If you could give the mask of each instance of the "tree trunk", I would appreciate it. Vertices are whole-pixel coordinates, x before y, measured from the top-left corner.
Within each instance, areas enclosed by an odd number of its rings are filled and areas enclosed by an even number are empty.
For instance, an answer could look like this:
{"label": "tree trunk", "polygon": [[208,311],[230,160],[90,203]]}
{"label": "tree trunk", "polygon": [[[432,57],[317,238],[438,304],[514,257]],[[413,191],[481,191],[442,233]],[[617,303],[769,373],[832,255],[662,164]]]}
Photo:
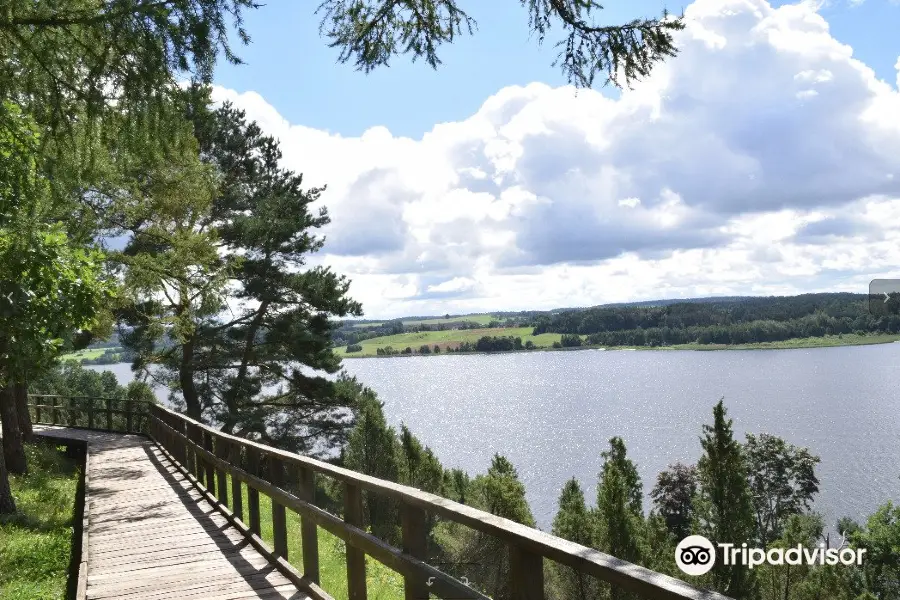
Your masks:
{"label": "tree trunk", "polygon": [[11,492],[4,456],[0,451],[0,515],[14,514],[16,510],[15,502]]}
{"label": "tree trunk", "polygon": [[10,473],[23,474],[27,473],[27,464],[15,403],[14,391],[12,384],[0,389],[0,420],[2,420],[2,444],[6,467]]}
{"label": "tree trunk", "polygon": [[189,417],[197,421],[201,421],[201,406],[194,382],[193,377],[194,371],[193,367],[194,347],[193,337],[184,343],[182,349],[182,358],[179,371],[179,379],[183,396],[186,404],[188,418]]}
{"label": "tree trunk", "polygon": [[27,404],[27,382],[24,377],[14,385],[15,402],[20,431],[24,442],[28,443],[32,441],[33,437],[33,432],[30,413]]}

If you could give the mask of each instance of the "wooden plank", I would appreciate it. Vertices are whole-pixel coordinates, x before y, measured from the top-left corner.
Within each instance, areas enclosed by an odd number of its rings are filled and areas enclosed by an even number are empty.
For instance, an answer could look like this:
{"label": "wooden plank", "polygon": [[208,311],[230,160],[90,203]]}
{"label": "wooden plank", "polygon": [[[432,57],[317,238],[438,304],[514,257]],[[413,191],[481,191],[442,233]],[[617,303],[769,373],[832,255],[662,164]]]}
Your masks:
{"label": "wooden plank", "polygon": [[[240,479],[232,478],[231,482],[232,486],[232,511],[238,519],[244,521],[243,506],[243,502],[242,485]],[[241,458],[241,445],[231,442],[228,443],[229,451],[228,462],[239,467],[242,463]]]}
{"label": "wooden plank", "polygon": [[[172,465],[160,450],[140,437],[78,431],[76,435],[89,440],[90,458],[85,474],[90,514],[86,527],[89,565],[79,583],[82,595],[78,599],[167,600],[248,600],[252,598],[290,598],[296,600],[310,600],[308,594],[298,592],[297,585],[276,568],[270,557],[265,555],[214,506],[185,474]],[[175,443],[176,437],[168,436],[169,444]]]}
{"label": "wooden plank", "polygon": [[[286,507],[273,499],[271,503],[273,531],[274,551],[277,556],[287,559],[288,555],[286,517]],[[277,459],[270,456],[267,458],[270,483],[283,489],[285,488],[285,477],[283,464]]]}
{"label": "wooden plank", "polygon": [[[402,541],[404,553],[424,561],[427,557],[427,514],[419,507],[403,504],[401,508]],[[429,598],[429,587],[426,583],[426,578],[420,573],[409,573],[404,578],[404,594],[405,600],[420,600]]]}
{"label": "wooden plank", "polygon": [[518,600],[544,600],[544,581],[543,558],[539,555],[533,554],[516,547],[510,547],[510,564],[509,581],[512,597]]}
{"label": "wooden plank", "polygon": [[[365,553],[361,549],[348,545],[346,549],[346,558],[349,600],[366,600],[367,594]],[[361,529],[364,528],[363,515],[362,496],[360,488],[350,483],[344,483],[344,522]]]}
{"label": "wooden plank", "polygon": [[[248,486],[249,529],[256,535],[261,535],[260,522],[259,490],[249,485]],[[259,452],[255,449],[247,448],[247,472],[255,476],[259,476]]]}
{"label": "wooden plank", "polygon": [[[229,507],[229,491],[227,483],[226,473],[223,469],[219,468],[215,470],[217,482],[216,485],[216,495],[219,500],[225,507]],[[229,456],[228,441],[216,435],[212,439],[215,451],[215,455],[219,458],[227,461]]]}
{"label": "wooden plank", "polygon": [[[316,583],[320,582],[318,538],[318,528],[314,520],[308,516],[301,514],[301,538],[303,558],[303,572],[305,577]],[[315,494],[316,484],[314,471],[304,467],[298,467],[298,498],[310,504],[315,504]]]}

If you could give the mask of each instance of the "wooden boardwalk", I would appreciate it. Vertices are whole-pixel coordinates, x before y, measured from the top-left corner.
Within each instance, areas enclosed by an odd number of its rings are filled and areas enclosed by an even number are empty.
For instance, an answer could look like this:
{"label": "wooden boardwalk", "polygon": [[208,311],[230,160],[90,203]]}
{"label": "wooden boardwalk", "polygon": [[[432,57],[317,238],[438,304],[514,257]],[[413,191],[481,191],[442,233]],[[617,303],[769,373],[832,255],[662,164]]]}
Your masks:
{"label": "wooden boardwalk", "polygon": [[152,441],[140,436],[35,425],[35,432],[45,436],[85,440],[89,443],[87,475],[87,599],[167,600],[241,600],[250,598],[308,600],[310,596],[302,592],[249,543],[199,492],[163,454]]}

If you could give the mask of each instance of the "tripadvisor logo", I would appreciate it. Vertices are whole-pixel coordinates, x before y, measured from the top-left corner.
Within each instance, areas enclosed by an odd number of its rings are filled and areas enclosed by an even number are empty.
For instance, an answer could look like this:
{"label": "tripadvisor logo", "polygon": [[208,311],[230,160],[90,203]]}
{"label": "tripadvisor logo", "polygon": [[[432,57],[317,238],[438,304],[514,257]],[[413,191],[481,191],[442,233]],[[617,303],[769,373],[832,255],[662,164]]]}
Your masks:
{"label": "tripadvisor logo", "polygon": [[714,565],[716,560],[716,555],[714,546],[707,538],[697,535],[693,535],[685,538],[677,545],[675,555],[677,565],[683,572],[689,575],[696,576],[702,575],[710,571]]}
{"label": "tripadvisor logo", "polygon": [[857,549],[844,547],[834,548],[826,548],[822,545],[815,548],[807,548],[801,544],[788,548],[772,548],[767,551],[760,548],[749,548],[745,542],[739,547],[732,543],[719,543],[715,545],[703,536],[693,535],[685,538],[677,545],[675,555],[676,563],[683,573],[694,576],[703,575],[712,569],[717,559],[716,547],[721,550],[724,565],[743,565],[752,569],[763,564],[776,565],[861,565],[866,549]]}

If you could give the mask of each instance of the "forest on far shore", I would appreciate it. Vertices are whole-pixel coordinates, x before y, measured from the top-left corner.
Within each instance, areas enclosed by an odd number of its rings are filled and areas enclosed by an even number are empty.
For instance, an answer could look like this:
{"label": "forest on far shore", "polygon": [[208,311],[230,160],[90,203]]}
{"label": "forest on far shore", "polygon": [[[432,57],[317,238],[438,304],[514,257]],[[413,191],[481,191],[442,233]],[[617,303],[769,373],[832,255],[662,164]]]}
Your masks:
{"label": "forest on far shore", "polygon": [[[398,319],[368,324],[355,321],[343,321],[333,333],[334,346],[348,346],[348,355],[363,350],[364,344],[402,348],[410,333],[445,332],[440,338],[422,338],[405,353],[415,353],[427,344],[440,343],[444,351],[496,351],[538,348],[542,343],[529,344],[528,336],[558,336],[553,347],[594,346],[662,347],[688,344],[711,345],[738,345],[855,334],[859,336],[900,333],[900,295],[892,294],[886,303],[876,302],[877,311],[870,310],[870,297],[865,294],[841,293],[815,293],[794,296],[710,298],[613,305],[548,311],[505,312],[492,315],[454,316],[447,315],[442,319]],[[527,329],[519,344],[513,342]],[[473,330],[478,330],[477,340],[471,339]],[[499,343],[511,339],[511,343]]]}

